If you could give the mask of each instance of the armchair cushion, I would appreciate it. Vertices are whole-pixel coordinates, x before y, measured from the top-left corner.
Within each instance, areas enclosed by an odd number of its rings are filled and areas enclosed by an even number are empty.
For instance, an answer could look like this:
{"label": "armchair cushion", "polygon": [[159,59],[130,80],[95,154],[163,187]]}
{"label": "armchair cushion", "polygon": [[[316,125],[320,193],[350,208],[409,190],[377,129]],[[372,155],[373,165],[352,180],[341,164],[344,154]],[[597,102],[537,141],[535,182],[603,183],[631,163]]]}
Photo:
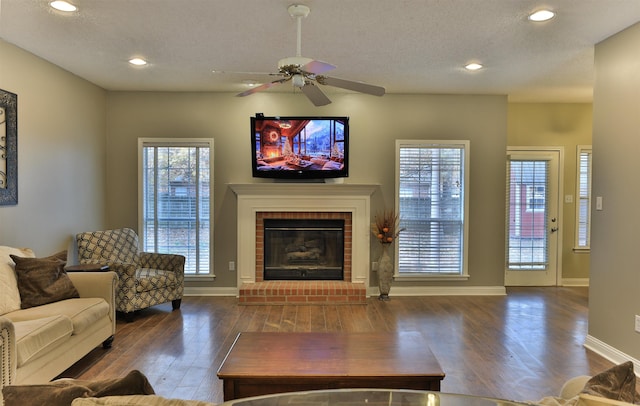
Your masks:
{"label": "armchair cushion", "polygon": [[21,308],[23,309],[72,298],[78,298],[79,294],[64,269],[66,262],[66,250],[45,258],[24,258],[13,255],[9,255],[15,263],[15,269],[21,302]]}
{"label": "armchair cushion", "polygon": [[137,269],[136,277],[140,282],[136,288],[138,292],[154,290],[170,285],[176,285],[178,282],[177,278],[174,272],[166,271],[157,269],[143,268]]}

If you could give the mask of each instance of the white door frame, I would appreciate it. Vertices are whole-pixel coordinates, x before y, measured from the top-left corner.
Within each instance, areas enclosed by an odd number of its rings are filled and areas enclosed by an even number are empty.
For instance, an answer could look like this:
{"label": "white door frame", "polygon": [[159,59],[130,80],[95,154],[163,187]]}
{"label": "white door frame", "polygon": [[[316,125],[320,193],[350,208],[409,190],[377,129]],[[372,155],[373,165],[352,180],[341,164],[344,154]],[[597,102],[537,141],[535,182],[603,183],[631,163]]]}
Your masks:
{"label": "white door frame", "polygon": [[[557,153],[558,157],[557,184],[557,228],[555,268],[556,269],[555,282],[555,286],[562,286],[562,252],[563,230],[563,203],[564,181],[564,146],[507,146],[507,161],[510,154],[525,154],[529,152],[538,152]],[[509,244],[505,244],[505,259],[506,257],[506,250]],[[505,211],[509,210],[508,203],[505,208]],[[508,239],[508,231],[504,236]],[[505,275],[507,270],[505,261]],[[507,211],[504,215],[507,216]]]}

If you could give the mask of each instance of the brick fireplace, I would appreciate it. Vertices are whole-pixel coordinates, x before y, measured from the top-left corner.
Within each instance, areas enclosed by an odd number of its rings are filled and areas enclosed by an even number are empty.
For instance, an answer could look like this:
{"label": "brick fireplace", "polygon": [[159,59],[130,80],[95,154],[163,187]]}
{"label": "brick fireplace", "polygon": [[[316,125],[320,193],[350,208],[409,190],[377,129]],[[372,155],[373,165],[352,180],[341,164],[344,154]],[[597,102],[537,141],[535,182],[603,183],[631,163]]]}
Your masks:
{"label": "brick fireplace", "polygon": [[[239,302],[244,304],[329,303],[365,303],[369,281],[370,214],[370,196],[376,189],[377,185],[265,183],[255,184],[233,184],[229,186],[237,196],[238,240],[237,265]],[[317,219],[345,219],[344,281],[263,281],[263,256],[264,218]]]}

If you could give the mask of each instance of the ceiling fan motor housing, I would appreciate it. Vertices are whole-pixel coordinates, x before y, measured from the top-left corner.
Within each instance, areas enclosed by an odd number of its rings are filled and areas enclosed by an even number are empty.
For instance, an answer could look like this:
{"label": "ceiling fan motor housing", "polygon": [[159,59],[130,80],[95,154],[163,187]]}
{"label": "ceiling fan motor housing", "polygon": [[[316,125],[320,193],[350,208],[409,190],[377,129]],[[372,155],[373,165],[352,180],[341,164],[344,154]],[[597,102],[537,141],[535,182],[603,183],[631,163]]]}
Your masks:
{"label": "ceiling fan motor housing", "polygon": [[284,73],[294,74],[300,72],[300,68],[304,66],[313,61],[313,59],[305,57],[299,56],[293,57],[288,57],[281,59],[278,63],[278,67],[280,71]]}

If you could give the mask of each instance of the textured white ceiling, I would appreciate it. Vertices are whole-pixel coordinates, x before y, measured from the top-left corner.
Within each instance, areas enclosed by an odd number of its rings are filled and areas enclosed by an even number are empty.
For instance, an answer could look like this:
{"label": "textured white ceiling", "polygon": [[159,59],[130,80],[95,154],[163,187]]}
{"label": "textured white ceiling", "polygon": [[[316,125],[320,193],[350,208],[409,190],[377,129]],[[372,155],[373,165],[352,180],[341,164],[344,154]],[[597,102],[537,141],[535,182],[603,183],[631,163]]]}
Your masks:
{"label": "textured white ceiling", "polygon": [[[311,8],[311,14],[302,21],[302,55],[337,65],[331,76],[384,86],[391,93],[506,94],[513,101],[590,101],[594,79],[594,44],[640,21],[640,0],[300,0]],[[0,37],[106,89],[114,90],[207,91],[241,92],[246,89],[241,80],[252,79],[262,82],[274,80],[266,75],[230,73],[235,72],[276,72],[278,59],[296,54],[296,22],[286,11],[293,0],[70,0],[80,8],[69,16],[50,9],[47,0],[0,0]],[[558,13],[550,22],[534,24],[527,20],[527,14],[546,5]],[[126,61],[134,56],[146,57],[151,63],[143,68],[132,67]],[[486,68],[472,73],[464,71],[463,65],[470,61],[482,62]],[[287,83],[267,91],[292,91]],[[323,87],[327,95],[341,90]],[[213,69],[228,73],[212,73]]]}

